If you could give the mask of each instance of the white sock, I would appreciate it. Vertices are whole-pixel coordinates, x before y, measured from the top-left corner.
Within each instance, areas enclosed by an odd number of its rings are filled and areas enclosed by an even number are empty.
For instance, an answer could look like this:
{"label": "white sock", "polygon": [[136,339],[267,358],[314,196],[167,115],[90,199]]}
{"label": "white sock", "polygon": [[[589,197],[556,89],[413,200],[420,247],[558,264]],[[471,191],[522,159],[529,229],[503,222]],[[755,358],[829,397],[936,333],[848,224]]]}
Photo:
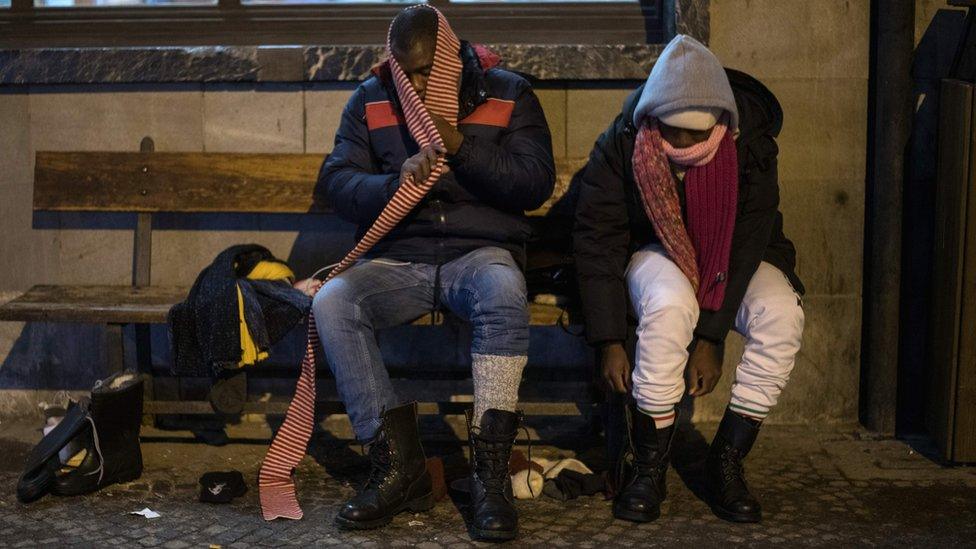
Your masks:
{"label": "white sock", "polygon": [[472,374],[474,389],[474,404],[473,425],[480,425],[481,418],[484,412],[489,409],[496,409],[514,412],[518,402],[518,392],[521,380],[522,372],[527,362],[527,356],[509,356],[472,354]]}

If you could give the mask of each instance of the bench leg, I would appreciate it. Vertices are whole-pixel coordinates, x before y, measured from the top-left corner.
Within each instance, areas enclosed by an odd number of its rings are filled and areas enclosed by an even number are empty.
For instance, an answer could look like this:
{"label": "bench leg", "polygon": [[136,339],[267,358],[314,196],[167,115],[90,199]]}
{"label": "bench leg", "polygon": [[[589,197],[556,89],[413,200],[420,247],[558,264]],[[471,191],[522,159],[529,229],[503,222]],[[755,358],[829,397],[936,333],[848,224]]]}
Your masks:
{"label": "bench leg", "polygon": [[118,373],[123,371],[125,367],[124,351],[123,324],[107,324],[105,340],[107,357],[107,364],[110,374]]}
{"label": "bench leg", "polygon": [[[154,385],[154,378],[152,364],[151,335],[151,325],[147,324],[135,324],[135,339],[136,367],[139,372],[143,373],[144,381],[144,403],[152,403],[156,401],[156,393]],[[152,425],[154,421],[155,415],[151,413],[144,413],[144,425]]]}

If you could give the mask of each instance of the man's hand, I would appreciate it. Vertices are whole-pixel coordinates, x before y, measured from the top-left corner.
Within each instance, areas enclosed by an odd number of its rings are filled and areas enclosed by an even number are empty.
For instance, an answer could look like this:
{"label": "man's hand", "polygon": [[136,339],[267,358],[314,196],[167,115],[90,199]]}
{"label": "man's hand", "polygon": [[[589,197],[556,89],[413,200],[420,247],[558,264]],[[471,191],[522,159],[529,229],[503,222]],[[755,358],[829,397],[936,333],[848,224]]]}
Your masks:
{"label": "man's hand", "polygon": [[464,135],[454,127],[449,124],[446,119],[438,115],[428,111],[446,147],[448,154],[456,154],[464,140]]}
{"label": "man's hand", "polygon": [[401,167],[400,176],[400,180],[401,184],[410,184],[418,186],[422,184],[427,178],[436,165],[438,158],[446,153],[443,148],[429,145],[420,150],[417,154],[405,160]]}
{"label": "man's hand", "polygon": [[698,339],[689,357],[689,396],[705,396],[714,389],[720,378],[724,353],[724,345],[710,342],[702,339]]}
{"label": "man's hand", "polygon": [[606,345],[602,348],[602,357],[601,362],[602,376],[607,388],[610,392],[614,392],[624,394],[630,390],[631,384],[631,379],[630,364],[626,352],[622,343],[618,342],[614,342]]}
{"label": "man's hand", "polygon": [[313,278],[296,281],[292,286],[300,291],[313,298],[317,291],[321,288],[324,283],[322,280]]}

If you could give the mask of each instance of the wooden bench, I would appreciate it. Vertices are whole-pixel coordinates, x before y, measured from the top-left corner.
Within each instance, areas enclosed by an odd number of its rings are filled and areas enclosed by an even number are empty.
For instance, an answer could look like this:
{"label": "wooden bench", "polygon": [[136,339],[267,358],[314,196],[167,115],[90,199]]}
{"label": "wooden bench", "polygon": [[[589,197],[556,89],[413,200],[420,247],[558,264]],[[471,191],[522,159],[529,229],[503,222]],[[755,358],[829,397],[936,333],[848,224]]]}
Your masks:
{"label": "wooden bench", "polygon": [[[39,285],[0,307],[0,321],[94,323],[105,324],[111,372],[124,369],[125,343],[122,327],[134,324],[137,365],[143,372],[151,367],[149,324],[165,323],[169,308],[186,297],[189,287],[150,286],[153,214],[164,212],[191,213],[268,213],[330,215],[329,206],[315,202],[313,192],[322,154],[305,154],[153,153],[151,140],[145,138],[140,152],[36,152],[33,207],[37,212],[135,212],[132,284],[127,286]],[[146,405],[146,413],[212,413],[209,401],[163,401],[150,398]],[[532,325],[552,326],[576,321],[570,314],[557,306],[531,304]],[[553,201],[564,192],[578,163],[562,163],[556,195],[545,206],[531,215],[544,215]],[[575,413],[572,407],[552,402],[529,403],[526,411],[534,413]],[[286,402],[248,402],[245,412],[282,412]],[[445,408],[426,403],[421,410],[431,412]],[[537,392],[551,395],[552,387],[540,386]],[[339,409],[334,400],[322,405]],[[453,384],[454,390],[464,391],[464,385]],[[417,323],[432,323],[430,317]]]}

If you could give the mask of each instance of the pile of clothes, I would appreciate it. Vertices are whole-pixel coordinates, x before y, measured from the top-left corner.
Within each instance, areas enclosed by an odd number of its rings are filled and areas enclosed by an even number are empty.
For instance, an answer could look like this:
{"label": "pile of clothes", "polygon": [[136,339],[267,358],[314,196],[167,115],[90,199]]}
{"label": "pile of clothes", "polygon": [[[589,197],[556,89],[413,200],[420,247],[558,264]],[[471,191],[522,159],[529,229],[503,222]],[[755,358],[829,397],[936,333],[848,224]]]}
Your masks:
{"label": "pile of clothes", "polygon": [[575,499],[579,497],[605,493],[607,488],[606,475],[595,473],[579,460],[570,458],[552,460],[533,456],[530,462],[521,451],[514,450],[509,465],[514,496],[518,499],[533,499],[543,495],[562,501]]}
{"label": "pile of clothes", "polygon": [[174,357],[174,373],[186,376],[219,376],[222,372],[257,363],[267,358],[271,347],[304,319],[311,305],[311,297],[292,286],[295,276],[286,263],[274,257],[268,249],[255,244],[233,246],[223,251],[198,276],[185,301],[173,306],[167,316]]}

